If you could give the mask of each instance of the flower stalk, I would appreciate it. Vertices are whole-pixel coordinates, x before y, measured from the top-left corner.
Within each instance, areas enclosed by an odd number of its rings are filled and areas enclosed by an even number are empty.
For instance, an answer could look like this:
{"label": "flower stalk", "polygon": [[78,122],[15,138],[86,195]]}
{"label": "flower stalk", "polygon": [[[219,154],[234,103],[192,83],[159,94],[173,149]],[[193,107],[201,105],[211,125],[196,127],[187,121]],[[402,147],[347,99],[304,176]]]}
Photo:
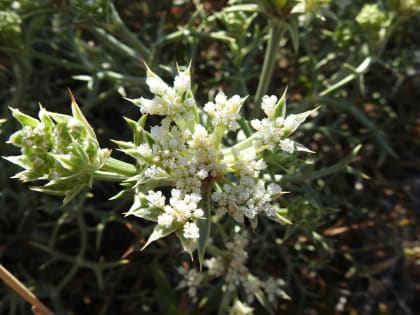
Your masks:
{"label": "flower stalk", "polygon": [[251,117],[258,118],[262,115],[262,111],[258,104],[260,104],[262,98],[267,92],[270,83],[272,79],[277,59],[278,48],[284,33],[284,28],[282,23],[278,21],[270,21],[269,27],[268,40],[263,65],[254,99],[254,105],[251,111]]}

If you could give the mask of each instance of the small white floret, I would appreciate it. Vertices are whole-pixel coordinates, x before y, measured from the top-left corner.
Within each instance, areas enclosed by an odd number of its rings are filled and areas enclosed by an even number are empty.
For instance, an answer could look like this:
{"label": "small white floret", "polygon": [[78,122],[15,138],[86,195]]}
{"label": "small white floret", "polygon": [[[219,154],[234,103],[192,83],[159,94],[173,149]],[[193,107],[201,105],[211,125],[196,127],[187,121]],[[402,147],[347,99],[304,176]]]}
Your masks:
{"label": "small white floret", "polygon": [[148,76],[146,80],[146,84],[147,84],[150,90],[153,94],[161,96],[162,95],[164,95],[168,88],[168,86],[162,79],[157,76],[153,75],[155,76]]}
{"label": "small white floret", "polygon": [[277,98],[275,95],[271,95],[271,96],[266,95],[262,98],[262,102],[261,106],[264,112],[266,113],[267,117],[271,117],[274,115],[276,103],[277,103]]}
{"label": "small white floret", "polygon": [[172,223],[174,218],[173,217],[173,216],[167,213],[162,213],[162,214],[158,216],[158,225],[160,225],[165,227],[169,227]]}
{"label": "small white floret", "polygon": [[188,239],[198,239],[199,237],[199,229],[195,223],[193,222],[186,222],[184,226],[183,233],[184,237]]}
{"label": "small white floret", "polygon": [[188,76],[185,72],[181,72],[180,74],[175,77],[174,83],[174,87],[177,92],[181,94],[190,89],[191,80],[189,74]]}
{"label": "small white floret", "polygon": [[280,141],[280,145],[281,149],[289,153],[293,153],[295,149],[295,144],[293,140],[287,139],[285,139]]}

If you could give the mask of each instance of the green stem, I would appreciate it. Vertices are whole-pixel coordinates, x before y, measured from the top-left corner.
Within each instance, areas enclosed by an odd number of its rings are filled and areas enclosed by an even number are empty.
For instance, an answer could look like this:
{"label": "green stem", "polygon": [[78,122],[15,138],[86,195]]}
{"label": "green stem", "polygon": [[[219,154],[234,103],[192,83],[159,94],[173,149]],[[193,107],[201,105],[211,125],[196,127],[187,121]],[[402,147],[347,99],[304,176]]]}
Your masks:
{"label": "green stem", "polygon": [[139,77],[128,75],[123,74],[113,71],[107,70],[105,71],[99,71],[95,74],[100,78],[106,78],[111,80],[115,82],[121,82],[139,84],[143,84],[145,83],[145,79],[141,77]]}
{"label": "green stem", "polygon": [[272,78],[277,58],[277,49],[278,47],[284,32],[284,29],[281,24],[271,22],[269,32],[269,36],[262,70],[260,75],[257,89],[254,100],[254,106],[251,111],[251,118],[256,118],[260,117],[261,113],[261,109],[259,104],[263,96],[267,91]]}
{"label": "green stem", "polygon": [[213,134],[215,139],[213,140],[214,146],[215,151],[219,151],[220,146],[224,133],[226,129],[224,126],[216,126],[214,129]]}
{"label": "green stem", "polygon": [[129,178],[128,177],[128,176],[123,175],[111,172],[107,172],[98,170],[94,172],[94,180],[97,181],[116,182],[121,182]]}
{"label": "green stem", "polygon": [[[76,260],[84,258],[86,253],[87,243],[87,238],[86,223],[84,219],[82,211],[83,207],[81,203],[79,206],[75,207],[76,214],[80,233],[80,239],[79,252],[77,256],[76,255]],[[57,291],[61,291],[73,278],[76,274],[80,267],[78,264],[73,264],[71,268],[57,286]]]}
{"label": "green stem", "polygon": [[393,34],[397,27],[399,26],[403,19],[397,15],[396,16],[394,15],[391,20],[389,28],[386,30],[384,38],[381,40],[379,46],[375,52],[375,56],[379,59],[380,59],[383,53],[390,38]]}
{"label": "green stem", "polygon": [[219,305],[218,311],[217,315],[227,314],[229,309],[229,305],[231,304],[233,292],[227,291],[228,292],[224,292],[222,299]]}
{"label": "green stem", "polygon": [[121,161],[112,157],[109,157],[106,161],[105,163],[99,171],[99,172],[94,172],[99,174],[98,175],[104,174],[104,172],[100,172],[101,171],[118,174],[120,179],[122,175],[123,176],[127,176],[129,177],[137,175],[137,170],[135,166],[129,163]]}
{"label": "green stem", "polygon": [[[337,163],[331,166],[323,168],[317,171],[308,174],[296,175],[286,175],[281,177],[280,183],[284,182],[295,183],[308,182],[324,177],[340,172],[345,171],[349,172],[352,169],[349,165],[361,149],[361,145],[357,145],[348,156],[344,158]],[[365,174],[361,173],[361,176],[365,178],[367,177]]]}
{"label": "green stem", "polygon": [[[73,256],[61,253],[51,249],[41,244],[33,242],[30,242],[30,245],[42,250],[51,254],[53,258],[66,262],[79,265],[81,267],[87,268],[95,270],[98,268],[98,262],[85,259],[85,258],[77,256]],[[103,263],[99,265],[102,270],[115,268],[128,263],[130,261],[126,259],[120,259],[120,260]]]}
{"label": "green stem", "polygon": [[119,37],[135,50],[139,52],[146,63],[150,58],[150,51],[125,25],[115,7],[111,1],[111,14],[112,24],[109,28],[113,29],[115,34]]}
{"label": "green stem", "polygon": [[200,233],[198,243],[198,251],[200,270],[202,269],[203,262],[206,249],[207,245],[210,235],[211,226],[211,222],[212,214],[211,216],[212,205],[211,201],[212,189],[212,184],[209,182],[204,182],[202,188],[202,194],[203,198],[201,202],[201,206],[206,214],[206,219],[200,221],[199,227]]}
{"label": "green stem", "polygon": [[253,133],[251,128],[249,122],[242,117],[238,120],[238,122],[242,130],[246,136],[247,138],[251,137],[252,133]]}
{"label": "green stem", "polygon": [[220,249],[211,243],[207,245],[207,250],[212,256],[217,257],[224,257],[228,256],[228,253],[225,251],[221,249]]}
{"label": "green stem", "polygon": [[136,53],[138,52],[120,41],[114,36],[105,31],[104,29],[96,27],[89,27],[88,25],[84,28],[92,34],[106,47],[112,50],[116,53],[124,56],[128,56],[136,60],[140,59],[140,54]]}
{"label": "green stem", "polygon": [[[370,65],[372,61],[372,57],[368,57],[364,59],[364,61],[356,68],[351,68],[352,71],[353,72],[336,83],[330,86],[318,94],[321,96],[324,96],[342,87],[356,78],[361,76],[368,68]],[[349,66],[346,67],[349,68]]]}
{"label": "green stem", "polygon": [[231,149],[242,150],[243,150],[252,146],[253,142],[256,138],[255,134],[252,134],[251,136],[243,140],[232,147],[228,148],[225,148],[223,151],[224,154],[229,154],[231,151]]}
{"label": "green stem", "polygon": [[383,130],[379,129],[379,127],[364,114],[364,112],[355,106],[353,104],[341,101],[337,101],[332,98],[323,97],[318,100],[327,104],[346,111],[350,114],[371,132],[372,132],[375,137],[377,142],[381,148],[395,158],[397,158],[397,154],[393,148],[389,145]]}
{"label": "green stem", "polygon": [[30,55],[37,58],[48,62],[54,64],[64,67],[64,68],[77,70],[79,71],[90,72],[93,70],[88,67],[84,65],[77,63],[72,62],[61,58],[52,57],[52,56],[48,54],[42,53],[33,49],[28,49],[28,55]]}

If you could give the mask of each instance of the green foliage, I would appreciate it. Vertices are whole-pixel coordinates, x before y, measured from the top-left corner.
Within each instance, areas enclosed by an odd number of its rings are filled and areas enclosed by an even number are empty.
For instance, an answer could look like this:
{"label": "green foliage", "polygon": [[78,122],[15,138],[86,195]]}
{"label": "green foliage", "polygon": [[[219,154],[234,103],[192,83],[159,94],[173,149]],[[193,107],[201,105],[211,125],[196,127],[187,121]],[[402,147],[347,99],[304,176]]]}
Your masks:
{"label": "green foliage", "polygon": [[22,21],[19,15],[14,12],[6,11],[0,11],[0,43],[3,47],[18,48],[21,42],[21,25]]}
{"label": "green foliage", "polygon": [[[63,207],[59,199],[35,192],[9,178],[20,170],[3,159],[0,163],[0,259],[57,314],[139,314],[249,314],[316,312],[320,314],[415,314],[415,268],[418,257],[418,173],[419,139],[418,104],[419,66],[419,1],[284,1],[177,1],[60,1],[3,1],[0,5],[0,88],[1,102],[0,147],[2,157],[20,154],[5,141],[18,128],[7,107],[20,108],[12,113],[29,133],[18,132],[10,140],[22,150],[20,165],[30,170],[25,176],[50,181],[52,177],[35,157],[64,174],[74,167],[87,176],[80,188],[79,177],[62,182],[60,193],[74,198]],[[159,213],[140,193],[161,186],[164,196],[170,196],[171,178],[142,179],[138,177],[146,160],[135,149],[143,143],[154,145],[149,128],[162,122],[158,115],[142,115],[123,98],[148,97],[146,64],[167,83],[180,71],[178,65],[189,64],[192,84],[200,124],[209,128],[215,119],[202,114],[205,103],[222,89],[228,95],[248,96],[239,114],[247,118],[238,121],[240,132],[214,130],[223,149],[252,136],[252,119],[262,120],[264,111],[259,106],[264,95],[283,95],[276,106],[274,117],[284,117],[287,102],[287,113],[303,113],[321,106],[294,134],[295,140],[316,154],[275,150],[260,153],[269,170],[261,179],[281,185],[282,190],[273,197],[277,216],[246,221],[240,230],[228,216],[199,221],[200,233],[197,254],[192,262],[189,253],[196,247],[176,225],[167,231],[156,229]],[[30,313],[30,308],[6,286],[0,286],[0,313],[17,314]],[[58,115],[69,111],[66,88],[71,87],[84,114]],[[52,130],[62,130],[65,144],[57,151],[51,137]],[[241,281],[230,292],[229,269],[238,271]],[[74,133],[62,127],[77,115]],[[105,157],[109,151],[111,147],[113,158],[94,160],[100,151]],[[239,181],[234,172],[225,175],[226,182]],[[34,118],[39,101],[45,106],[39,118]],[[246,230],[250,234],[237,243],[231,241]],[[38,151],[38,142],[47,143],[45,150]],[[251,283],[255,285],[254,295],[248,295]],[[122,216],[128,211],[140,218]],[[80,146],[74,141],[90,138]],[[240,260],[240,268],[229,268]],[[285,279],[282,287],[274,280]],[[238,149],[250,145],[247,140]]]}

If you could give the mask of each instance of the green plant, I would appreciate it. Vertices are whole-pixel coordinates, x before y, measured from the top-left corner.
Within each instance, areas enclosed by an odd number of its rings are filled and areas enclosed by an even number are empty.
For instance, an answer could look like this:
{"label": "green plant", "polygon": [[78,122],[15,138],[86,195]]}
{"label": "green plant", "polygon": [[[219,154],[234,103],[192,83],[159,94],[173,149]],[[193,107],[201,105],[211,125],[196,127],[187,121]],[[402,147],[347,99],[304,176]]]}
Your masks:
{"label": "green plant", "polygon": [[[279,183],[279,174],[273,174],[263,158],[266,151],[271,152],[272,165],[276,163],[276,156],[281,157],[301,151],[312,152],[289,138],[315,110],[286,116],[286,93],[279,99],[274,96],[264,96],[261,106],[266,115],[264,119],[249,122],[239,115],[245,99],[237,95],[229,98],[220,90],[213,102],[207,102],[203,108],[197,106],[191,88],[190,67],[176,75],[172,88],[158,76],[148,69],[146,83],[154,96],[152,100],[143,97],[129,100],[139,107],[143,116],[137,121],[125,118],[133,132],[133,141],[115,141],[120,150],[135,160],[134,165],[111,158],[109,150],[100,148],[95,134],[72,97],[72,116],[47,111],[41,107],[38,120],[13,109],[13,114],[23,128],[11,136],[9,142],[21,149],[21,155],[8,157],[9,161],[26,169],[15,176],[23,181],[48,181],[44,185],[31,188],[42,192],[65,196],[64,205],[69,202],[86,187],[91,187],[94,180],[118,180],[126,187],[120,194],[133,193],[134,203],[125,215],[132,215],[157,223],[143,248],[156,241],[173,233],[178,237],[184,249],[193,257],[193,253],[197,248],[199,262],[202,267],[212,230],[224,229],[222,223],[224,215],[228,214],[237,222],[243,224],[246,218],[256,228],[259,214],[281,223],[287,223],[277,201],[282,193]],[[244,270],[229,286],[229,291],[233,291],[241,282],[248,283],[247,274]],[[147,127],[147,118],[151,115],[163,116],[159,124]],[[225,310],[232,302],[227,297],[220,307]],[[239,268],[245,261],[241,261],[231,268]],[[211,254],[216,255],[221,251],[213,249]],[[261,298],[266,307],[266,298]],[[238,132],[241,128],[242,140]],[[232,133],[226,138],[228,131]]]}
{"label": "green plant", "polygon": [[[24,126],[10,138],[23,152],[12,160],[26,169],[19,173],[39,190],[64,196],[64,207],[55,197],[34,193],[7,178],[16,172],[16,165],[0,160],[0,255],[2,262],[58,314],[76,313],[173,314],[256,313],[361,313],[408,314],[414,298],[411,267],[416,256],[415,243],[416,168],[410,159],[418,155],[416,107],[418,21],[416,1],[372,1],[379,15],[375,25],[374,15],[362,15],[365,1],[330,1],[175,1],[39,1],[2,1],[1,39],[0,92],[4,111],[0,117],[9,117],[8,106]],[[288,113],[310,112],[320,106],[290,138],[276,138],[296,116],[272,117],[275,95],[287,95]],[[1,287],[0,312],[28,313],[27,307],[7,287]],[[233,199],[263,191],[261,206],[276,213],[274,218],[263,211],[253,217],[251,202],[238,210]],[[1,155],[13,155],[17,149],[3,143],[16,127],[16,120],[9,119],[1,124]],[[71,114],[64,115],[65,89],[70,86],[84,113],[73,101]],[[191,113],[174,117],[163,107],[156,109],[155,104],[172,104]],[[186,106],[173,87],[192,82],[185,98],[195,100]],[[163,166],[163,162],[176,166],[185,159],[188,165],[206,165],[200,169]],[[36,99],[46,105],[37,119],[24,114],[37,111]],[[121,95],[137,106],[121,106]],[[316,154],[299,152],[301,142]],[[167,147],[171,158],[155,152]],[[179,80],[174,86],[165,84],[175,75]],[[206,190],[214,196],[208,208]],[[175,62],[190,63],[190,67],[178,67]],[[223,166],[211,176],[208,169]],[[181,217],[180,204],[189,211]],[[145,69],[144,60],[156,74]],[[150,94],[149,84],[159,95]],[[200,147],[192,137],[203,140]],[[272,36],[276,27],[280,37]]]}

